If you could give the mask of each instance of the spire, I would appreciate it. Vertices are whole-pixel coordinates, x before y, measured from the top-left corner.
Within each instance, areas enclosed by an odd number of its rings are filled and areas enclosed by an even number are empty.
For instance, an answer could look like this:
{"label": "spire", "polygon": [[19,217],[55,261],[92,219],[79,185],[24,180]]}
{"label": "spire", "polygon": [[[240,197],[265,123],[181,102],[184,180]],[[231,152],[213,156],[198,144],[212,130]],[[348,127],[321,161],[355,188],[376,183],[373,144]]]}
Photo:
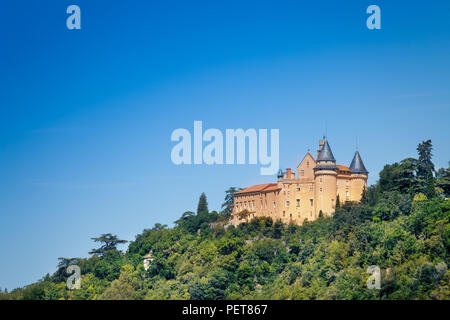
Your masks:
{"label": "spire", "polygon": [[350,166],[350,171],[353,173],[368,174],[368,172],[365,167],[361,158],[359,151],[356,151]]}
{"label": "spire", "polygon": [[327,140],[325,140],[323,145],[318,156],[317,161],[328,161],[335,162],[335,159],[332,152]]}

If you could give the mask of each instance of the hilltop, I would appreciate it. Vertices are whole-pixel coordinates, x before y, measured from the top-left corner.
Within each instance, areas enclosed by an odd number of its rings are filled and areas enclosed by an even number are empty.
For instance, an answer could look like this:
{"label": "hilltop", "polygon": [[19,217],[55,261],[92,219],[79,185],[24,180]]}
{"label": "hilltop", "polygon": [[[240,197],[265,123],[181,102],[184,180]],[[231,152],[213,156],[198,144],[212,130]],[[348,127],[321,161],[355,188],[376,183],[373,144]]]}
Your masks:
{"label": "hilltop", "polygon": [[[31,285],[1,294],[0,299],[450,299],[450,203],[449,198],[450,168],[436,170],[431,160],[431,140],[418,145],[418,158],[409,158],[384,167],[376,184],[363,191],[361,203],[337,203],[334,217],[323,217],[299,226],[292,224],[287,225],[269,218],[258,218],[235,226],[226,226],[236,188],[229,188],[222,212],[209,211],[206,196],[202,193],[197,212],[185,212],[172,228],[158,224],[136,236],[123,254],[115,246],[123,240],[108,233],[93,240],[103,245],[92,251],[90,258],[61,258],[56,272]],[[76,264],[81,269],[81,289],[72,290],[66,289],[67,267]],[[371,264],[381,268],[381,286],[380,290],[367,288],[366,282],[371,275],[366,271]],[[149,268],[144,268],[144,257]]]}

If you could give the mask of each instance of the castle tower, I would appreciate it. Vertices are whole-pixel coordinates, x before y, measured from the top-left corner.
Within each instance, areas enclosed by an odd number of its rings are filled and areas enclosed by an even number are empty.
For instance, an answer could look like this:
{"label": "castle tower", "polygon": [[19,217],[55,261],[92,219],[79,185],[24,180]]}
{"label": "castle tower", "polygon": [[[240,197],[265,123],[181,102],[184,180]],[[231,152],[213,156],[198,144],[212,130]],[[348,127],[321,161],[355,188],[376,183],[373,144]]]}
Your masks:
{"label": "castle tower", "polygon": [[331,215],[335,210],[337,191],[337,172],[336,161],[327,140],[321,140],[320,142],[321,148],[317,158],[316,166],[314,169],[314,174],[315,188],[314,193],[315,197],[315,219],[319,216],[321,210],[324,216]]}
{"label": "castle tower", "polygon": [[351,176],[351,193],[350,195],[351,201],[360,201],[362,195],[363,189],[367,187],[368,172],[365,167],[358,151],[356,151],[350,166]]}

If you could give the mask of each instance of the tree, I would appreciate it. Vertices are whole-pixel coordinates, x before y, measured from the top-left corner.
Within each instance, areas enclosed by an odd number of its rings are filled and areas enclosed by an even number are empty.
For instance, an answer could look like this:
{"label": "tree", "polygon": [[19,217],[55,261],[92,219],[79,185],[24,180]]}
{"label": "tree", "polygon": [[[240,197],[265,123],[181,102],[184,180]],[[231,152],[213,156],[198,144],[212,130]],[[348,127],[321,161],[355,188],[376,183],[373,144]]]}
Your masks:
{"label": "tree", "polygon": [[424,185],[423,189],[425,194],[428,198],[432,198],[436,196],[435,187],[435,183],[433,175],[435,169],[434,165],[432,161],[432,143],[430,139],[426,140],[428,141],[423,141],[418,145],[417,149],[419,156],[418,162],[417,177],[421,180],[423,185]]}
{"label": "tree", "polygon": [[65,269],[69,266],[75,264],[77,264],[80,259],[81,258],[68,258],[60,257],[59,256],[58,261],[59,259],[58,266],[56,267]]}
{"label": "tree", "polygon": [[199,279],[192,284],[188,289],[190,296],[190,300],[224,300],[226,297],[226,291],[229,281],[230,276],[223,270],[217,270],[208,278],[203,278]]}
{"label": "tree", "polygon": [[421,175],[425,176],[430,172],[434,172],[435,168],[433,163],[431,159],[432,159],[432,142],[429,138],[428,140],[424,141],[418,145],[417,150],[417,151],[419,155],[419,161],[423,166],[419,170],[418,174]]}
{"label": "tree", "polygon": [[442,189],[444,193],[444,195],[448,197],[450,193],[450,161],[449,163],[449,167],[444,169],[445,168],[441,168],[436,172],[436,176],[437,180],[436,183],[437,187]]}
{"label": "tree", "polygon": [[134,299],[136,294],[136,290],[140,287],[137,278],[137,272],[134,271],[134,267],[130,265],[124,265],[121,269],[119,278],[111,282],[111,284],[103,293],[99,298],[102,300],[130,300]]}
{"label": "tree", "polygon": [[200,196],[198,204],[197,213],[198,214],[202,212],[208,212],[208,205],[206,196],[204,192],[200,195]]}
{"label": "tree", "polygon": [[407,193],[414,194],[422,191],[423,182],[419,181],[417,176],[418,164],[418,160],[413,158],[408,158],[403,160],[399,163],[395,163],[391,165],[385,165],[383,169],[380,173],[379,186],[381,192],[398,191],[403,193]]}
{"label": "tree", "polygon": [[368,196],[366,187],[364,186],[361,197],[361,203],[366,204],[368,203]]}
{"label": "tree", "polygon": [[435,180],[432,174],[433,173],[429,173],[427,177],[426,183],[425,186],[425,195],[430,199],[436,196],[435,184]]}
{"label": "tree", "polygon": [[165,224],[155,223],[154,227],[150,230],[157,231],[159,231],[167,229],[167,225]]}
{"label": "tree", "polygon": [[104,244],[100,247],[101,248],[90,250],[89,254],[96,254],[102,256],[108,251],[117,250],[117,245],[120,244],[126,243],[129,241],[125,240],[121,240],[115,235],[110,234],[112,233],[106,233],[108,234],[103,234],[99,237],[95,238],[90,238],[95,242],[99,242]]}
{"label": "tree", "polygon": [[58,260],[57,271],[53,274],[52,279],[55,283],[64,282],[65,282],[70,275],[66,272],[68,267],[71,265],[78,265],[81,259],[79,258],[69,258],[59,257]]}
{"label": "tree", "polygon": [[223,209],[221,213],[226,219],[229,219],[233,210],[234,200],[234,193],[239,190],[241,190],[241,188],[231,187],[225,192],[226,194],[223,205],[222,203],[222,209]]}
{"label": "tree", "polygon": [[414,194],[422,190],[422,185],[418,179],[417,174],[418,167],[419,167],[417,159],[412,158],[408,158],[401,161],[399,165],[394,171],[394,177],[393,184],[394,182],[394,187],[391,191],[395,190],[403,193],[407,193]]}
{"label": "tree", "polygon": [[273,238],[278,239],[280,239],[282,236],[284,228],[284,224],[280,221],[282,220],[277,220],[273,225]]}
{"label": "tree", "polygon": [[250,212],[246,209],[242,210],[241,212],[237,213],[237,217],[238,215],[239,220],[247,220],[250,215]]}
{"label": "tree", "polygon": [[81,288],[73,291],[73,300],[95,300],[99,298],[99,297],[106,288],[107,282],[103,280],[97,278],[91,273],[87,273],[81,277]]}

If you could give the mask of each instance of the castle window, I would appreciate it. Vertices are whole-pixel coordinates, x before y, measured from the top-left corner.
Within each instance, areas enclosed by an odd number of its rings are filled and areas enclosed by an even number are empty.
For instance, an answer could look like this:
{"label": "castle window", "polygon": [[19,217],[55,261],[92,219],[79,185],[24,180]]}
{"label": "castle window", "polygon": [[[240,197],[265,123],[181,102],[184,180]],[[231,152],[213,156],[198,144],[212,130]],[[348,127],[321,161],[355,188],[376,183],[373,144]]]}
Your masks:
{"label": "castle window", "polygon": [[273,207],[276,208],[276,201],[273,201]]}
{"label": "castle window", "polygon": [[297,207],[300,207],[300,199],[297,198],[296,200],[297,204]]}
{"label": "castle window", "polygon": [[346,186],[349,186],[349,180],[346,181]]}
{"label": "castle window", "polygon": [[263,200],[261,199],[260,207],[262,210],[263,206]]}
{"label": "castle window", "polygon": [[320,192],[322,192],[322,188],[320,188]]}
{"label": "castle window", "polygon": [[255,208],[255,202],[256,201],[252,200],[252,206],[254,210]]}
{"label": "castle window", "polygon": [[297,185],[297,191],[300,191],[300,187],[301,186]]}
{"label": "castle window", "polygon": [[301,176],[304,176],[304,170],[301,170],[300,173]]}
{"label": "castle window", "polygon": [[290,206],[290,202],[288,199],[286,202],[286,207],[289,207]]}
{"label": "castle window", "polygon": [[312,208],[313,205],[313,199],[310,199],[310,204]]}
{"label": "castle window", "polygon": [[290,196],[290,191],[289,192],[288,190],[287,195]]}
{"label": "castle window", "polygon": [[307,161],[307,168],[309,168],[309,161]]}
{"label": "castle window", "polygon": [[310,185],[310,191],[313,191],[313,185]]}
{"label": "castle window", "polygon": [[346,196],[348,199],[349,195],[349,191],[346,191]]}
{"label": "castle window", "polygon": [[283,211],[283,218],[285,215],[285,211]]}
{"label": "castle window", "polygon": [[322,178],[320,178],[320,183],[322,183]]}

